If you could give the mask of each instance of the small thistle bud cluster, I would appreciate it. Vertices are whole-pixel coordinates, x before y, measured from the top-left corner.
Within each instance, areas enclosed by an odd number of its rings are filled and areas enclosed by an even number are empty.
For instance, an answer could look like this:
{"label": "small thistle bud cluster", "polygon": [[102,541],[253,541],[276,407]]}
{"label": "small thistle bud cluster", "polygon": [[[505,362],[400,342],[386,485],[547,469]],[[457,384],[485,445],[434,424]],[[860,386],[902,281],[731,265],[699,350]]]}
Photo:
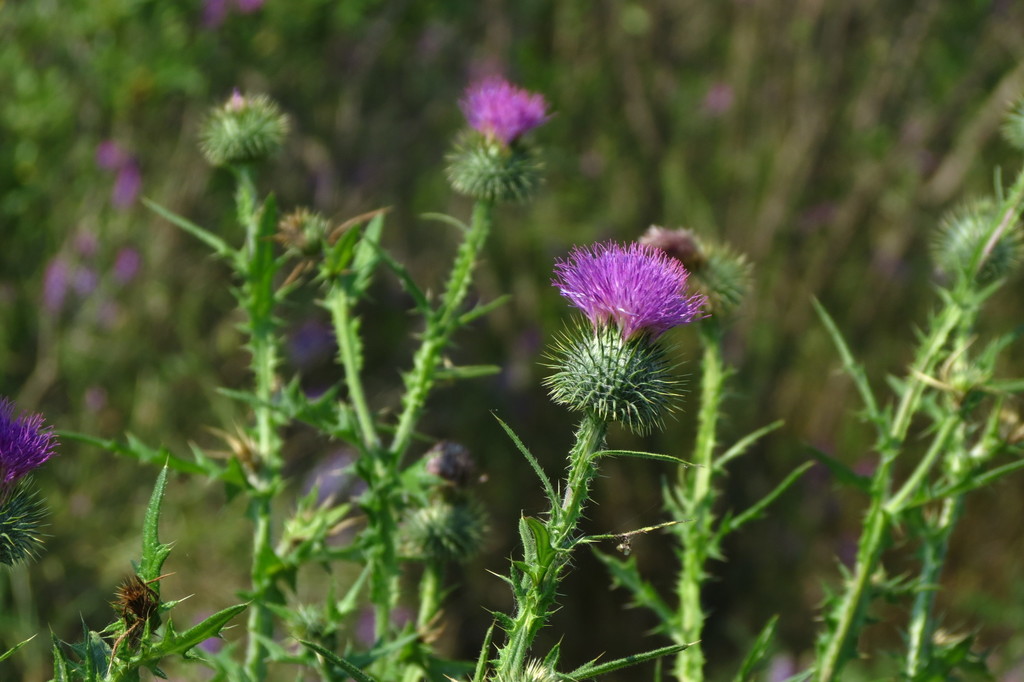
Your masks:
{"label": "small thistle bud cluster", "polygon": [[688,273],[680,262],[651,246],[636,243],[626,246],[610,242],[573,250],[567,260],[556,262],[554,284],[563,296],[584,313],[591,323],[564,334],[551,355],[556,372],[545,380],[553,400],[574,410],[592,413],[607,421],[618,421],[635,433],[646,434],[662,424],[662,414],[670,410],[680,388],[679,380],[673,376],[666,351],[658,339],[667,330],[703,317],[704,295],[687,293]]}
{"label": "small thistle bud cluster", "polygon": [[281,148],[288,129],[288,118],[281,113],[276,103],[264,95],[243,96],[236,90],[225,104],[213,110],[203,125],[200,136],[200,146],[203,153],[212,165],[217,166],[252,163],[266,159],[276,154]]}
{"label": "small thistle bud cluster", "polygon": [[299,208],[283,217],[278,223],[278,232],[275,239],[282,244],[289,255],[299,258],[315,258],[321,254],[329,238],[331,227],[328,221],[323,215],[305,208]]}
{"label": "small thistle bud cluster", "polygon": [[522,141],[523,135],[544,123],[548,118],[546,102],[542,96],[516,87],[499,77],[491,77],[474,84],[469,88],[460,104],[471,129],[460,135],[449,158],[448,177],[454,189],[463,194],[479,199],[494,201],[522,201],[527,199],[540,182],[541,164],[534,150]]}
{"label": "small thistle bud cluster", "polygon": [[36,493],[27,474],[43,464],[54,455],[56,443],[52,430],[44,426],[42,417],[38,415],[15,416],[13,403],[0,397],[0,564],[12,566],[22,561],[37,556],[42,544],[41,537],[46,515],[45,505]]}
{"label": "small thistle bud cluster", "polygon": [[967,275],[980,251],[980,267],[975,278],[977,283],[984,285],[1006,276],[1017,266],[1022,254],[1022,239],[1020,225],[1016,222],[1002,227],[1000,233],[993,232],[997,222],[1002,219],[997,204],[986,198],[962,206],[949,213],[942,221],[936,238],[933,244],[933,256],[940,272],[948,277],[954,278],[960,275]]}
{"label": "small thistle bud cluster", "polygon": [[482,549],[486,535],[486,514],[470,493],[468,486],[476,480],[476,466],[467,448],[453,441],[440,441],[423,456],[423,467],[426,472],[440,479],[440,485],[434,485],[430,501],[423,506],[407,513],[402,523],[401,542],[402,554],[409,558],[440,563],[466,561]]}
{"label": "small thistle bud cluster", "polygon": [[437,499],[407,515],[403,522],[400,543],[401,553],[407,558],[441,563],[466,561],[479,552],[484,545],[486,529],[485,516],[480,506],[471,500],[463,498],[451,501],[443,499]]}
{"label": "small thistle bud cluster", "polygon": [[652,225],[638,241],[659,249],[682,263],[692,277],[690,283],[694,290],[707,297],[707,312],[719,317],[730,315],[749,293],[751,277],[751,267],[745,256],[736,252],[728,246],[700,238],[691,230],[680,228],[674,230]]}

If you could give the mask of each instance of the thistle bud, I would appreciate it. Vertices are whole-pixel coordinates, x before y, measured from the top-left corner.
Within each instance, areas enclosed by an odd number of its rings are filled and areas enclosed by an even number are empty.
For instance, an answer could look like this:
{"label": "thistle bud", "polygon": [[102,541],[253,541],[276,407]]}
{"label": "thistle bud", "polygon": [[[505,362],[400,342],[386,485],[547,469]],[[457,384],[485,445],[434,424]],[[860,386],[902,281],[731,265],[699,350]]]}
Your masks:
{"label": "thistle bud", "polygon": [[219,166],[257,162],[275,155],[281,148],[288,129],[288,118],[281,113],[276,103],[265,95],[245,96],[235,91],[225,104],[213,110],[203,125],[200,136],[200,146],[203,153],[212,165]]}
{"label": "thistle bud", "polygon": [[947,214],[941,222],[938,234],[933,244],[933,255],[939,270],[948,277],[967,276],[980,250],[980,267],[975,278],[978,284],[985,285],[1009,274],[1017,265],[1021,255],[1022,243],[1020,224],[1015,221],[1000,228],[998,235],[993,230],[1002,218],[997,204],[986,198],[962,206]]}
{"label": "thistle bud", "polygon": [[501,78],[493,77],[479,82],[470,87],[460,104],[471,129],[457,139],[454,150],[449,156],[448,176],[454,190],[472,197],[492,201],[524,201],[540,183],[541,164],[535,151],[521,140],[522,136],[547,121],[546,102],[542,96],[517,88]]}
{"label": "thistle bud", "polygon": [[277,234],[274,238],[281,243],[290,255],[300,258],[314,258],[321,254],[330,234],[331,228],[326,218],[320,214],[304,208],[300,208],[283,217],[279,222]]}
{"label": "thistle bud", "polygon": [[745,256],[734,251],[727,245],[719,244],[700,238],[693,231],[681,228],[672,230],[652,225],[639,240],[641,244],[648,244],[663,251],[668,255],[679,260],[692,276],[690,283],[693,289],[707,297],[707,311],[717,316],[727,316],[739,305],[750,291],[751,267]]}
{"label": "thistle bud", "polygon": [[479,506],[467,500],[449,501],[438,500],[413,511],[403,520],[400,547],[403,555],[409,558],[436,562],[467,561],[483,547],[486,529],[485,516]]}
{"label": "thistle bud", "polygon": [[452,441],[440,441],[425,455],[426,461],[425,468],[427,472],[442,479],[447,483],[457,488],[463,488],[472,483],[476,470],[475,464],[467,448]]}
{"label": "thistle bud", "polygon": [[1009,144],[1018,150],[1024,151],[1024,97],[1020,97],[1012,106],[1006,117],[1002,129],[1003,135]]}

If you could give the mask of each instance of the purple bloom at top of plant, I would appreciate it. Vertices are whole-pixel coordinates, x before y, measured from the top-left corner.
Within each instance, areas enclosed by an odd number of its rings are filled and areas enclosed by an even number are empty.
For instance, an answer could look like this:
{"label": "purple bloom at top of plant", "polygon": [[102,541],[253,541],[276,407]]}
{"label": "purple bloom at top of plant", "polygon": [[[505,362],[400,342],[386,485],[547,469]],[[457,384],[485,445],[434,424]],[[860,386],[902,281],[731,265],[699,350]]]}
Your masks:
{"label": "purple bloom at top of plant", "polygon": [[239,11],[243,13],[251,13],[256,11],[262,7],[265,1],[266,0],[235,0],[235,3]]}
{"label": "purple bloom at top of plant", "polygon": [[556,261],[553,283],[564,297],[586,314],[595,327],[615,323],[626,340],[638,334],[649,334],[653,340],[672,327],[690,322],[703,316],[701,309],[705,302],[705,296],[685,293],[688,273],[680,262],[654,247],[637,243],[621,245],[611,241],[574,249],[566,260]]}
{"label": "purple bloom at top of plant", "polygon": [[121,209],[134,203],[141,189],[142,179],[138,165],[134,159],[129,159],[118,171],[112,191],[112,203]]}
{"label": "purple bloom at top of plant", "polygon": [[470,126],[485,135],[499,140],[502,144],[507,145],[519,138],[520,136],[544,123],[547,119],[547,103],[542,95],[528,92],[511,84],[501,77],[491,76],[479,81],[468,88],[464,97],[460,102],[460,106]]}
{"label": "purple bloom at top of plant", "polygon": [[71,270],[65,259],[61,257],[56,257],[46,266],[43,282],[43,304],[47,311],[53,314],[57,313],[62,309],[71,281]]}
{"label": "purple bloom at top of plant", "polygon": [[112,140],[107,140],[102,142],[97,146],[96,153],[96,162],[99,167],[105,170],[117,170],[129,159],[128,155],[118,143]]}
{"label": "purple bloom at top of plant", "polygon": [[124,247],[117,252],[113,268],[113,274],[115,279],[121,284],[125,284],[131,281],[139,271],[141,263],[141,257],[139,251],[132,247]]}
{"label": "purple bloom at top of plant", "polygon": [[0,493],[27,473],[41,465],[53,456],[56,440],[50,428],[44,427],[42,415],[22,415],[15,418],[13,405],[7,398],[0,398]]}

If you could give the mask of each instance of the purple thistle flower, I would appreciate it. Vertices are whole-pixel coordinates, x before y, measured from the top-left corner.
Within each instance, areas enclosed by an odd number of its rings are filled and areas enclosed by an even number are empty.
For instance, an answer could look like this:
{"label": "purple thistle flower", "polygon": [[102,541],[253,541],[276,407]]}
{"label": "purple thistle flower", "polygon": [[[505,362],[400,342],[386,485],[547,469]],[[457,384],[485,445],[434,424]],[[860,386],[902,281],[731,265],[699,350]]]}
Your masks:
{"label": "purple thistle flower", "polygon": [[113,269],[113,274],[115,279],[122,284],[127,284],[134,278],[140,269],[141,261],[141,256],[138,250],[132,247],[124,247],[117,252]]}
{"label": "purple thistle flower", "polygon": [[464,97],[460,102],[460,106],[470,126],[485,135],[496,139],[506,146],[518,139],[522,135],[544,123],[548,118],[546,101],[542,95],[532,93],[514,86],[501,77],[491,76],[476,83],[468,88]]}
{"label": "purple thistle flower", "polygon": [[71,270],[67,262],[61,257],[55,257],[47,266],[43,280],[43,305],[50,314],[56,314],[61,311],[71,283]]}
{"label": "purple thistle flower", "polygon": [[124,208],[133,204],[141,190],[142,180],[141,172],[137,163],[132,157],[118,170],[111,196],[113,204],[119,208]]}
{"label": "purple thistle flower", "polygon": [[5,398],[0,398],[0,494],[27,473],[41,465],[53,456],[56,440],[50,428],[43,426],[43,417],[39,415],[22,415],[15,418],[13,404]]}
{"label": "purple thistle flower", "polygon": [[638,334],[649,334],[653,340],[671,328],[703,317],[701,309],[706,300],[703,295],[685,294],[688,272],[679,261],[650,246],[634,243],[624,246],[611,241],[574,249],[567,260],[556,262],[553,283],[565,298],[585,313],[595,327],[616,323],[626,341]]}

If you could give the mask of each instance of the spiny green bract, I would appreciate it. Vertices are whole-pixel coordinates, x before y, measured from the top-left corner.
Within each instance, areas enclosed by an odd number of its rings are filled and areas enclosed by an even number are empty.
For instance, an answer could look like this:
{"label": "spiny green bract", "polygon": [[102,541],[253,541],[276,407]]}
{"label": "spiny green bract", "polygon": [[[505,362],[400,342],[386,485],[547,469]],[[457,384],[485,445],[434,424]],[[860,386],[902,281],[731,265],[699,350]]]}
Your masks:
{"label": "spiny green bract", "polygon": [[436,501],[413,511],[403,521],[401,535],[401,553],[410,558],[441,562],[466,561],[482,548],[485,538],[486,527],[485,516],[479,506],[469,501],[458,500],[454,502]]}
{"label": "spiny green bract", "polygon": [[540,183],[542,165],[532,148],[520,142],[505,146],[474,131],[466,131],[458,140],[453,151],[448,158],[447,174],[453,188],[457,191],[473,198],[491,201],[520,202],[527,200]]}
{"label": "spiny green bract", "polygon": [[47,513],[46,507],[31,483],[31,479],[25,478],[0,496],[0,564],[12,566],[26,560],[37,557],[42,546],[42,530]]}
{"label": "spiny green bract", "polygon": [[994,243],[988,244],[998,221],[1002,219],[997,204],[986,198],[966,204],[948,213],[944,218],[933,246],[933,252],[936,263],[941,272],[950,277],[965,275],[979,251],[983,251],[981,265],[975,280],[980,284],[988,284],[1010,273],[1020,260],[1022,243],[1020,225],[1016,222],[1006,225]]}
{"label": "spiny green bract", "polygon": [[592,412],[606,421],[618,421],[635,433],[644,435],[662,426],[664,413],[672,411],[672,402],[680,396],[681,382],[674,374],[664,348],[643,335],[624,342],[617,327],[609,326],[596,331],[588,326],[581,326],[559,338],[551,354],[552,367],[559,370],[544,380],[553,401],[576,411]]}

